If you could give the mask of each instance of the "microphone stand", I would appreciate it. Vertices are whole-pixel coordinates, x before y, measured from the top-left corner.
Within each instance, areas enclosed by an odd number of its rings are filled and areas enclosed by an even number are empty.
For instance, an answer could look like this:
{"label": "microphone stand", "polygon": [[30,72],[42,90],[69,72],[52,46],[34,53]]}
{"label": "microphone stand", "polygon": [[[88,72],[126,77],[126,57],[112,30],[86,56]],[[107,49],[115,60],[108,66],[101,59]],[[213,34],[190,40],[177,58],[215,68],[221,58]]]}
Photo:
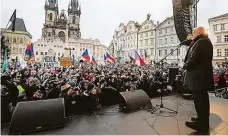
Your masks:
{"label": "microphone stand", "polygon": [[[160,110],[159,114],[161,114],[162,110],[161,112],[161,109],[165,109],[171,111],[171,113],[177,114],[178,112],[175,110],[173,110],[164,106],[163,102],[163,98],[164,88],[162,85],[161,91],[160,102],[161,103],[156,105],[157,109],[151,113],[157,112],[155,111]],[[183,45],[183,43],[187,41],[186,39],[185,41],[181,42],[177,48],[176,48],[162,59],[163,60],[161,60],[157,63],[163,62],[164,58],[165,59],[178,49]],[[157,65],[156,62],[155,64]]]}

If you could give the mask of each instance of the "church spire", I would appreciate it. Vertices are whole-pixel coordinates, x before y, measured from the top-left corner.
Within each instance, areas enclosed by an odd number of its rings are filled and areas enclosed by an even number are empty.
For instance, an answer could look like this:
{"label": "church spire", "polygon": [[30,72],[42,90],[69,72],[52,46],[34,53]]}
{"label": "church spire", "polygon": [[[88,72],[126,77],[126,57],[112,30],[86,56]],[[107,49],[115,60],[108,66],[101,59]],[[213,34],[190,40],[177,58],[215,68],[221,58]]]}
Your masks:
{"label": "church spire", "polygon": [[78,0],[70,0],[70,2],[68,8],[68,14],[71,13],[76,13],[81,14],[80,10],[81,12],[79,2]]}
{"label": "church spire", "polygon": [[45,4],[45,8],[54,9],[58,8],[58,0],[46,0]]}

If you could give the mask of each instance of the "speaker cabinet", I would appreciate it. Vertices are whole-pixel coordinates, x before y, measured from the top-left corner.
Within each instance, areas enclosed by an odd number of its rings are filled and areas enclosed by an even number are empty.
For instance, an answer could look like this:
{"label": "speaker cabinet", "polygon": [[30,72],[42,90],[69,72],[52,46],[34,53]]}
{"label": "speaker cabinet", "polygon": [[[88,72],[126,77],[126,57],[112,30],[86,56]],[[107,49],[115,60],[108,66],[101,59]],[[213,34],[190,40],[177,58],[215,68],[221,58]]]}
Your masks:
{"label": "speaker cabinet", "polygon": [[150,100],[148,95],[142,90],[136,90],[134,91],[120,92],[120,101],[119,105],[121,109],[123,109],[124,112],[132,112],[138,110],[143,107],[148,106],[146,105],[150,104]]}
{"label": "speaker cabinet", "polygon": [[188,34],[192,34],[193,27],[193,23],[191,19],[192,13],[190,5],[192,5],[192,2],[189,0],[173,0],[173,5],[174,21],[175,25],[176,33],[181,43],[182,42],[187,39]]}
{"label": "speaker cabinet", "polygon": [[9,134],[24,134],[36,131],[40,131],[59,127],[63,127],[65,123],[65,113],[64,100],[65,99],[62,98],[58,99],[51,99],[45,100],[33,101],[21,102],[17,104],[13,113],[11,121],[9,130]]}
{"label": "speaker cabinet", "polygon": [[178,68],[177,68],[169,68],[169,83],[171,83],[175,81],[177,74],[178,76],[179,70]]}

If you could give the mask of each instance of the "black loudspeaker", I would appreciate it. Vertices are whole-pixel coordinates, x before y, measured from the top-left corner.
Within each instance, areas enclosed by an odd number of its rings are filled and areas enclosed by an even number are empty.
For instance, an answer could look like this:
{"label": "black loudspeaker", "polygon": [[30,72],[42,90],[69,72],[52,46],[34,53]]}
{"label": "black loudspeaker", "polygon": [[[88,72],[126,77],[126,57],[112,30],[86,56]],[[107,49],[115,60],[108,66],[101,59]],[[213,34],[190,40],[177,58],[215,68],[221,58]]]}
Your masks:
{"label": "black loudspeaker", "polygon": [[191,2],[188,0],[173,0],[173,6],[174,20],[176,32],[178,37],[181,43],[182,42],[185,40],[186,40],[187,36],[192,33],[193,22],[191,20],[192,16],[191,7],[192,2]]}
{"label": "black loudspeaker", "polygon": [[169,83],[171,83],[175,81],[176,77],[179,73],[179,69],[177,68],[169,68]]}
{"label": "black loudspeaker", "polygon": [[103,106],[109,106],[114,105],[119,103],[119,93],[115,88],[111,87],[104,87],[106,88],[102,88],[101,91],[101,92],[99,96],[99,103]]}
{"label": "black loudspeaker", "polygon": [[40,131],[59,127],[63,127],[65,124],[65,113],[64,100],[65,99],[62,98],[58,99],[51,99],[45,100],[33,101],[21,102],[17,104],[13,113],[10,125],[9,134],[25,134],[36,131]]}
{"label": "black loudspeaker", "polygon": [[136,90],[134,91],[120,92],[120,104],[119,102],[120,109],[121,109],[125,112],[132,112],[138,110],[142,107],[144,107],[150,104],[150,100],[148,95],[142,90]]}

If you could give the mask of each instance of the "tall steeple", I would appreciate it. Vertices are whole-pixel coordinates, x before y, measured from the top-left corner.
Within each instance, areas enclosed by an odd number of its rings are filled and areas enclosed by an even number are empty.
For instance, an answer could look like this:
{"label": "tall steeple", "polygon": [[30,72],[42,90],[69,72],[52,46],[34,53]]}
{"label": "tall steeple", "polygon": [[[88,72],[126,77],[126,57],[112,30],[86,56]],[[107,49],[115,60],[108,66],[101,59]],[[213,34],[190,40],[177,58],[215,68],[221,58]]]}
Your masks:
{"label": "tall steeple", "polygon": [[58,9],[58,0],[46,0],[45,5],[45,9],[50,9],[55,10],[53,9]]}
{"label": "tall steeple", "polygon": [[80,16],[81,14],[81,8],[79,4],[79,1],[77,0],[70,0],[70,2],[68,8],[68,14],[72,13],[77,14]]}

